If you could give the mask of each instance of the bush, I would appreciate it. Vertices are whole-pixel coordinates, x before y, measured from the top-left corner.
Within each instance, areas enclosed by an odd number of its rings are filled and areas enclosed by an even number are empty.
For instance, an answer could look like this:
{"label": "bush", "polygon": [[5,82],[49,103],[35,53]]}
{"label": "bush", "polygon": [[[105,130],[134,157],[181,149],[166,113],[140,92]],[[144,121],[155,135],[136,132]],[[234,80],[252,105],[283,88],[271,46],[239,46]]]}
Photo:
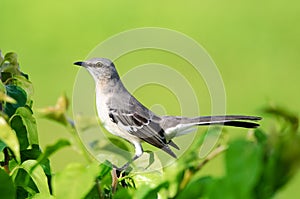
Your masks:
{"label": "bush", "polygon": [[[0,86],[0,149],[2,156],[0,175],[0,192],[2,198],[62,198],[66,199],[83,198],[151,198],[200,198],[272,198],[294,175],[299,168],[300,156],[300,138],[298,128],[298,118],[292,114],[277,108],[267,108],[264,112],[272,116],[275,122],[267,133],[261,129],[257,129],[247,138],[234,140],[226,144],[221,142],[214,149],[204,160],[199,159],[199,151],[204,139],[205,134],[200,137],[190,148],[188,152],[173,165],[164,169],[164,173],[160,175],[156,173],[139,174],[121,173],[117,179],[117,173],[110,162],[100,164],[94,161],[85,151],[84,147],[81,143],[71,120],[67,118],[66,111],[68,106],[68,102],[65,96],[60,97],[56,105],[41,110],[41,115],[46,118],[58,122],[64,126],[78,142],[81,153],[85,156],[89,163],[85,165],[71,163],[63,170],[54,174],[51,170],[48,157],[63,147],[74,145],[67,140],[62,139],[42,150],[39,144],[36,122],[32,109],[32,103],[33,87],[28,75],[20,71],[16,53],[8,53],[4,56],[0,56],[0,72],[1,77]],[[223,177],[203,176],[200,172],[203,167],[212,162],[209,161],[221,153],[225,158],[224,166],[226,173]],[[140,182],[141,177],[148,180]]]}

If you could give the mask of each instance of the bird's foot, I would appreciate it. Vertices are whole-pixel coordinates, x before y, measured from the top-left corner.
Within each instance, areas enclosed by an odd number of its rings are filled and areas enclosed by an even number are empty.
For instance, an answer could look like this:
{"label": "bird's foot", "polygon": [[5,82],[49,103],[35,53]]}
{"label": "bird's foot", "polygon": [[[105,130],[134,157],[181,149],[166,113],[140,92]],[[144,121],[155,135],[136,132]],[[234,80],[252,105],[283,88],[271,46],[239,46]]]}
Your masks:
{"label": "bird's foot", "polygon": [[116,173],[116,174],[118,178],[124,176],[124,175],[128,175],[132,170],[132,167],[129,166],[129,163],[127,163],[121,167],[117,167],[116,165],[113,165],[113,169],[115,169]]}

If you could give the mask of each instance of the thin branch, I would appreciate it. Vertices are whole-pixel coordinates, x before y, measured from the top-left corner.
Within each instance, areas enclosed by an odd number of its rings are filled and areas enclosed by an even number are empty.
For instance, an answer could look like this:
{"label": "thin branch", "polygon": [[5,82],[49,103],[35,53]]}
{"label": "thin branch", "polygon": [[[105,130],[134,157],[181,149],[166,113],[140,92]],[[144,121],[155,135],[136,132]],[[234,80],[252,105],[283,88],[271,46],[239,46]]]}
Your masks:
{"label": "thin branch", "polygon": [[222,153],[226,150],[227,150],[228,147],[224,145],[221,145],[216,148],[210,153],[209,154],[196,168],[197,171],[201,170],[208,162],[216,157]]}

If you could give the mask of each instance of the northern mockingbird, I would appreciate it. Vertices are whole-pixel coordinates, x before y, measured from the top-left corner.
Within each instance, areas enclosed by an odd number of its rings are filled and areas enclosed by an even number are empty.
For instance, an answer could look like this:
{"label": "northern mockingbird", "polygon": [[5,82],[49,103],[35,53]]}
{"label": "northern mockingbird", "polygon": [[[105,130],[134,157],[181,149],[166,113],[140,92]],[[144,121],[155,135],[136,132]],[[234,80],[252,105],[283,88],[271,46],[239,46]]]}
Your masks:
{"label": "northern mockingbird", "polygon": [[87,69],[94,79],[96,88],[96,104],[98,115],[104,126],[109,132],[126,140],[135,146],[135,155],[132,160],[125,164],[121,169],[126,169],[130,163],[140,157],[144,153],[140,142],[144,141],[156,147],[161,149],[170,155],[176,158],[176,156],[169,146],[179,149],[179,147],[171,140],[175,137],[191,132],[196,126],[209,125],[221,125],[248,128],[254,128],[260,125],[250,121],[258,121],[262,117],[237,115],[215,116],[203,116],[191,118],[179,116],[159,116],[157,115],[147,108],[134,97],[128,91],[124,86],[112,61],[104,58],[93,58],[86,61],[81,61],[73,63],[76,65],[82,66]]}

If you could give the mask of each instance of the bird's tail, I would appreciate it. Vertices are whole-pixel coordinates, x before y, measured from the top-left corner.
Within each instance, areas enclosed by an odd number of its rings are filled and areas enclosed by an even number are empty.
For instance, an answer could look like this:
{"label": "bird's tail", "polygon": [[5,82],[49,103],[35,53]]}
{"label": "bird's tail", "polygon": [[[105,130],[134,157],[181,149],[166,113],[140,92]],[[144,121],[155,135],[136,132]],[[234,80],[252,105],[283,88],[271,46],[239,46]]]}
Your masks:
{"label": "bird's tail", "polygon": [[[259,126],[259,124],[252,121],[258,121],[262,119],[261,117],[253,116],[233,115],[227,115],[225,116],[205,116],[194,118],[187,119],[187,122],[194,122],[198,125],[221,125],[238,127],[247,128],[255,128]],[[181,121],[184,122],[184,120]]]}
{"label": "bird's tail", "polygon": [[175,137],[186,134],[190,132],[195,130],[194,128],[198,126],[209,125],[221,125],[238,127],[247,128],[256,128],[260,125],[255,121],[259,121],[263,118],[255,116],[232,115],[227,115],[225,116],[204,116],[192,118],[184,117],[165,116],[163,119],[164,120],[162,126],[164,126],[165,131],[167,139],[169,140]]}

